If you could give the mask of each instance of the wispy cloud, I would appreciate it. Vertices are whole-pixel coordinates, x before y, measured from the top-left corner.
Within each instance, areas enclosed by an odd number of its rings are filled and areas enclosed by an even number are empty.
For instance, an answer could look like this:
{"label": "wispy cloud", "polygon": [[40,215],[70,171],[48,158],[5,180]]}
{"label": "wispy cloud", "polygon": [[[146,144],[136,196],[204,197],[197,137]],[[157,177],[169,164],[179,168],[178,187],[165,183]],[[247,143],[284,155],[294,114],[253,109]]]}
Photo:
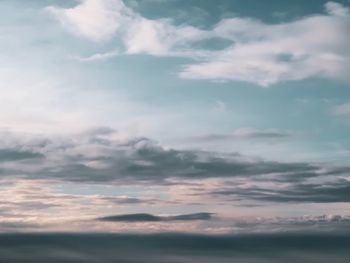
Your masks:
{"label": "wispy cloud", "polygon": [[214,192],[211,194],[225,196],[240,200],[244,200],[248,199],[267,202],[286,203],[323,203],[346,202],[350,202],[350,182],[347,180],[340,180],[336,182],[312,184],[308,183],[303,183],[289,184],[281,187],[276,184],[275,187],[264,188],[264,187],[245,187],[243,188],[237,187],[222,189]]}
{"label": "wispy cloud", "polygon": [[75,59],[82,62],[88,62],[101,61],[106,60],[117,56],[121,53],[120,52],[119,50],[116,50],[112,51],[104,53],[97,53],[90,56],[85,57],[81,57],[77,56],[73,57]]}
{"label": "wispy cloud", "polygon": [[[325,6],[326,14],[317,14],[290,22],[275,24],[267,24],[254,19],[241,17],[225,18],[208,30],[204,30],[188,25],[175,25],[171,19],[162,19],[154,20],[143,17],[129,7],[125,6],[121,0],[85,0],[75,7],[67,9],[52,7],[47,8],[61,23],[69,31],[94,41],[98,41],[110,38],[118,32],[118,38],[124,45],[124,53],[129,54],[148,54],[156,56],[176,56],[192,58],[194,62],[184,66],[179,75],[183,78],[217,80],[231,80],[252,82],[262,86],[268,86],[278,82],[290,80],[300,80],[312,77],[320,77],[348,81],[349,61],[350,52],[349,48],[350,40],[347,33],[350,22],[349,11],[347,7],[335,2],[328,2]],[[224,40],[229,41],[229,45],[220,50],[216,50],[194,47],[197,43],[204,43],[208,40]],[[90,58],[102,58],[97,53]]]}
{"label": "wispy cloud", "polygon": [[180,76],[187,78],[233,80],[246,81],[256,83],[262,86],[267,86],[281,81],[292,80],[299,80],[311,77],[325,77],[333,79],[348,80],[346,73],[349,69],[349,48],[349,38],[345,37],[345,31],[349,24],[349,16],[339,16],[333,13],[329,15],[316,15],[291,22],[272,25],[265,24],[261,22],[245,18],[234,18],[222,20],[213,30],[220,36],[234,41],[233,45],[212,55],[202,62],[186,66]]}
{"label": "wispy cloud", "polygon": [[261,140],[267,139],[276,140],[290,137],[294,134],[288,131],[284,131],[273,129],[262,130],[250,128],[242,128],[234,130],[232,133],[223,133],[221,134],[217,133],[195,136],[188,139],[192,141],[207,142],[225,141],[229,140],[250,139],[263,139]]}
{"label": "wispy cloud", "polygon": [[334,115],[343,116],[350,116],[350,103],[345,103],[334,107],[332,110],[332,111]]}

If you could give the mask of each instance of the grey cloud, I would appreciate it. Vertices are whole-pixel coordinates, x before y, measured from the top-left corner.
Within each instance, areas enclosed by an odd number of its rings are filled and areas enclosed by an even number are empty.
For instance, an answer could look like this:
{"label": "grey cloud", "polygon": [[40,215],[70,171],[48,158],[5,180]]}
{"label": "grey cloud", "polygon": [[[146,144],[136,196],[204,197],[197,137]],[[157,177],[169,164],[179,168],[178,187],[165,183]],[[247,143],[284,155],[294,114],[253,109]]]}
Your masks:
{"label": "grey cloud", "polygon": [[246,129],[240,129],[236,130],[231,133],[217,133],[202,135],[194,137],[189,138],[190,141],[199,142],[211,142],[224,141],[242,139],[280,139],[287,138],[292,136],[292,133],[286,131],[272,130],[266,130]]}
{"label": "grey cloud", "polygon": [[173,201],[150,198],[141,198],[129,197],[121,196],[123,197],[117,196],[101,196],[99,199],[103,201],[107,201],[113,204],[129,205],[136,204],[152,205],[159,204],[168,204],[166,205],[173,204],[178,204],[178,202],[177,201]]}
{"label": "grey cloud", "polygon": [[305,232],[314,232],[321,233],[319,232],[334,233],[349,233],[350,221],[350,216],[334,215],[323,215],[321,216],[312,216],[290,217],[256,218],[249,218],[237,219],[233,220],[232,227],[236,233],[267,233],[292,232],[298,233]]}
{"label": "grey cloud", "polygon": [[30,178],[52,178],[70,181],[103,182],[136,180],[140,182],[145,181],[153,181],[164,182],[168,178],[184,178],[197,179],[215,177],[259,176],[272,173],[293,174],[293,178],[291,175],[282,176],[285,180],[289,179],[303,178],[317,176],[316,172],[319,167],[306,163],[284,163],[249,159],[236,153],[230,154],[189,150],[166,149],[154,141],[144,137],[132,138],[128,140],[118,140],[112,137],[116,134],[112,129],[100,128],[65,139],[50,138],[40,141],[46,143],[38,143],[35,139],[24,142],[20,146],[28,150],[21,155],[12,153],[12,158],[45,157],[41,164],[33,164],[19,165],[11,170],[7,167],[0,167],[3,172],[22,174]]}
{"label": "grey cloud", "polygon": [[247,188],[240,188],[224,189],[212,192],[213,195],[230,196],[240,200],[242,199],[275,202],[289,202],[293,203],[304,202],[325,203],[340,202],[350,202],[350,182],[346,180],[342,180],[342,181],[330,183],[310,184],[303,183],[293,184],[288,187],[283,189],[273,188],[262,188],[257,187]]}
{"label": "grey cloud", "polygon": [[[244,156],[237,154],[221,154],[213,152],[191,151],[170,149],[166,149],[145,139],[133,140],[122,145],[116,145],[108,148],[104,154],[98,155],[91,157],[86,157],[82,154],[68,157],[66,161],[51,168],[45,168],[39,172],[42,176],[60,178],[65,180],[78,181],[89,181],[98,182],[120,180],[134,180],[143,181],[158,180],[158,182],[166,179],[175,177],[197,179],[215,177],[224,177],[253,176],[276,173],[286,173],[294,175],[293,181],[298,177],[302,178],[312,176],[317,176],[316,172],[319,168],[310,164],[304,163],[285,163],[255,160],[256,161],[244,160]],[[90,166],[85,162],[98,161],[102,163],[103,167],[94,167]],[[293,175],[286,175],[287,177],[291,178]]]}
{"label": "grey cloud", "polygon": [[[10,233],[14,233],[24,231],[28,231],[28,229],[35,230],[41,229],[39,224],[33,224],[22,222],[0,222],[0,231],[4,233],[5,232]],[[2,263],[1,260],[0,258],[0,263]],[[1,256],[1,252],[0,254]]]}
{"label": "grey cloud", "polygon": [[99,221],[114,222],[161,222],[182,221],[187,221],[204,220],[208,220],[212,219],[212,213],[199,213],[187,214],[172,216],[158,216],[150,214],[144,213],[141,213],[137,214],[127,214],[121,215],[109,216],[98,218]]}
{"label": "grey cloud", "polygon": [[41,153],[34,152],[26,150],[12,149],[0,149],[0,162],[7,161],[16,161],[32,159],[36,159],[44,157]]}
{"label": "grey cloud", "polygon": [[[172,183],[174,178],[178,180],[183,179],[181,183],[185,183],[187,179],[228,178],[226,179],[244,178],[258,182],[285,183],[290,187],[282,190],[277,189],[253,188],[241,189],[236,186],[231,188],[227,185],[217,190],[215,194],[255,200],[290,202],[340,202],[349,200],[348,186],[340,184],[333,186],[310,184],[311,179],[326,177],[332,177],[333,184],[350,173],[350,166],[328,167],[324,164],[315,164],[304,162],[287,162],[266,161],[255,158],[249,158],[236,153],[223,153],[192,150],[180,150],[163,147],[152,140],[144,137],[134,138],[127,140],[115,139],[115,131],[106,128],[61,140],[46,139],[44,144],[35,144],[30,142],[22,145],[22,149],[27,149],[26,158],[43,156],[40,162],[20,162],[16,167],[0,166],[0,171],[3,176],[23,175],[28,179],[51,179],[75,182],[100,183],[148,183],[167,184]],[[140,200],[118,200],[122,202],[136,203]]]}
{"label": "grey cloud", "polygon": [[146,200],[138,198],[130,197],[118,197],[109,196],[105,197],[102,197],[99,199],[103,200],[108,201],[112,203],[121,204],[136,204],[149,203],[151,204],[156,202],[158,200]]}
{"label": "grey cloud", "polygon": [[43,200],[30,200],[30,199],[29,195],[28,198],[29,200],[13,202],[5,201],[0,201],[0,206],[3,206],[8,208],[8,210],[12,210],[19,209],[23,212],[24,211],[43,210],[44,210],[55,207],[59,207],[62,205],[55,203],[46,202],[44,201],[48,201],[43,198]]}

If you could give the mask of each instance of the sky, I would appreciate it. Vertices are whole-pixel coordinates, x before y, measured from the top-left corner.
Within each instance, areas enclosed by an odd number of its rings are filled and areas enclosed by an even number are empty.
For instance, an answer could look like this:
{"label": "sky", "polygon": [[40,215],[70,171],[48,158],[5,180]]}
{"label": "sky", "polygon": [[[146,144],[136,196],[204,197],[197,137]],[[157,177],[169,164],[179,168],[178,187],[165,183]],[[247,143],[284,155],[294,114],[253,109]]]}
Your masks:
{"label": "sky", "polygon": [[[0,233],[139,233],[156,235],[160,233],[179,232],[191,235],[244,234],[294,232],[348,233],[350,221],[350,139],[350,1],[297,0],[293,1],[217,0],[1,0],[0,5],[0,227]],[[0,237],[0,242],[18,238],[10,235]]]}

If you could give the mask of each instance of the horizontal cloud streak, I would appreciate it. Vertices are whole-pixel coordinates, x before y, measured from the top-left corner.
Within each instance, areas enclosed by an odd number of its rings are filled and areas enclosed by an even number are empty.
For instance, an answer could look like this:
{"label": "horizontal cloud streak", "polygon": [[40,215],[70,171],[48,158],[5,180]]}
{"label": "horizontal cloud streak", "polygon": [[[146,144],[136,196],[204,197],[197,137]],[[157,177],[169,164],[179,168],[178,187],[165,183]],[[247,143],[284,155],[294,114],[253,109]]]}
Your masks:
{"label": "horizontal cloud streak", "polygon": [[212,213],[201,213],[187,214],[172,216],[158,216],[142,213],[144,214],[127,214],[123,215],[109,216],[98,218],[99,221],[112,222],[161,222],[182,221],[206,220],[210,220],[212,217]]}
{"label": "horizontal cloud streak", "polygon": [[0,162],[5,161],[16,161],[32,159],[36,159],[44,157],[44,155],[36,152],[26,151],[28,150],[10,149],[0,149]]}
{"label": "horizontal cloud streak", "polygon": [[231,196],[235,197],[238,199],[251,199],[261,201],[265,201],[281,203],[288,202],[296,203],[301,202],[327,203],[338,202],[350,202],[350,182],[346,180],[339,181],[341,182],[312,184],[293,184],[283,189],[269,188],[261,188],[257,187],[251,188],[239,188],[220,190],[213,192],[214,195]]}
{"label": "horizontal cloud streak", "polygon": [[211,134],[203,135],[196,136],[189,139],[190,141],[205,142],[225,141],[228,140],[251,139],[268,139],[275,140],[280,139],[287,138],[292,136],[292,133],[286,131],[274,130],[273,129],[269,130],[261,130],[250,128],[242,128],[240,129],[235,130],[231,133],[226,133],[218,134],[220,133],[215,134],[215,133]]}
{"label": "horizontal cloud streak", "polygon": [[339,116],[350,116],[350,103],[344,103],[346,104],[342,104],[337,106],[333,108],[333,114]]}

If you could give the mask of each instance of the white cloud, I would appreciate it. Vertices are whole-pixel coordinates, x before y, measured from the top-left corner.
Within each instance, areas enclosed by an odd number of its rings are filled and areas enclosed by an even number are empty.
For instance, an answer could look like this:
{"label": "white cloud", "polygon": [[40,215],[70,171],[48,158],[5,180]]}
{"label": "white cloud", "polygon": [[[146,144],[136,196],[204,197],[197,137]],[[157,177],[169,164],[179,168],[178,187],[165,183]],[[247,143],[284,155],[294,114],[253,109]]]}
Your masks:
{"label": "white cloud", "polygon": [[[184,67],[180,74],[181,78],[251,82],[263,86],[268,86],[278,82],[290,80],[300,80],[312,77],[320,77],[345,81],[349,81],[350,63],[350,37],[348,33],[350,28],[350,19],[348,8],[336,2],[329,2],[324,6],[328,14],[321,14],[299,19],[295,21],[277,24],[268,24],[249,18],[237,18],[224,19],[210,30],[201,30],[195,27],[183,25],[177,26],[169,19],[152,20],[143,17],[124,5],[121,0],[82,0],[81,4],[73,8],[63,9],[52,7],[48,8],[69,31],[96,41],[110,38],[119,28],[121,40],[127,54],[146,54],[158,56],[176,56],[193,58],[194,62]],[[232,43],[228,47],[218,50],[195,46],[207,40],[215,41],[221,38]],[[97,53],[91,60],[102,57]]]}
{"label": "white cloud", "polygon": [[84,57],[74,56],[73,58],[79,61],[84,62],[88,62],[97,61],[106,60],[117,56],[121,53],[120,52],[119,50],[111,50],[113,51],[102,53],[97,53],[90,56]]}
{"label": "white cloud", "polygon": [[[144,53],[153,55],[182,56],[186,56],[186,50],[190,49],[189,46],[191,43],[208,37],[208,32],[203,31],[191,26],[187,26],[175,27],[170,20],[152,20],[141,17],[136,17],[130,24],[126,35],[124,39],[125,46],[128,54]],[[190,50],[188,55],[193,55],[193,50]]]}
{"label": "white cloud", "polygon": [[325,8],[328,13],[335,16],[348,16],[349,14],[349,8],[346,7],[336,2],[331,1],[326,3]]}
{"label": "white cloud", "polygon": [[[165,19],[157,20],[146,19],[124,5],[123,1],[119,0],[81,0],[80,4],[72,8],[66,9],[51,7],[46,8],[62,25],[68,31],[78,36],[81,36],[93,41],[101,41],[109,39],[119,30],[122,34],[122,41],[125,45],[126,53],[133,54],[143,53],[157,55],[183,56],[185,52],[180,52],[173,50],[177,46],[187,46],[189,42],[204,38],[207,33],[192,26],[175,27],[170,20]],[[95,60],[104,59],[116,55],[113,51],[113,55],[109,54],[97,54],[81,60]]]}
{"label": "white cloud", "polygon": [[350,103],[347,103],[343,104],[336,106],[333,110],[333,112],[335,115],[350,116]]}
{"label": "white cloud", "polygon": [[220,36],[234,41],[233,45],[223,50],[213,53],[208,59],[186,66],[180,75],[185,78],[236,80],[252,82],[264,86],[287,80],[298,80],[318,76],[341,80],[349,80],[350,63],[349,59],[350,55],[350,38],[347,33],[350,27],[350,17],[339,17],[318,15],[293,22],[275,25],[270,25],[246,19],[228,19],[221,22],[213,30]]}
{"label": "white cloud", "polygon": [[128,12],[122,1],[118,0],[81,0],[81,4],[71,8],[65,9],[54,7],[48,7],[47,10],[54,15],[55,18],[58,19],[62,26],[72,33],[95,41],[105,40],[113,36],[120,26],[125,15]]}
{"label": "white cloud", "polygon": [[133,22],[130,26],[126,37],[124,41],[126,46],[127,52],[131,54],[140,53],[147,53],[155,55],[159,55],[167,53],[169,48],[166,40],[170,38],[169,32],[172,31],[172,28],[166,28],[167,24],[156,21],[151,20],[140,17]]}

